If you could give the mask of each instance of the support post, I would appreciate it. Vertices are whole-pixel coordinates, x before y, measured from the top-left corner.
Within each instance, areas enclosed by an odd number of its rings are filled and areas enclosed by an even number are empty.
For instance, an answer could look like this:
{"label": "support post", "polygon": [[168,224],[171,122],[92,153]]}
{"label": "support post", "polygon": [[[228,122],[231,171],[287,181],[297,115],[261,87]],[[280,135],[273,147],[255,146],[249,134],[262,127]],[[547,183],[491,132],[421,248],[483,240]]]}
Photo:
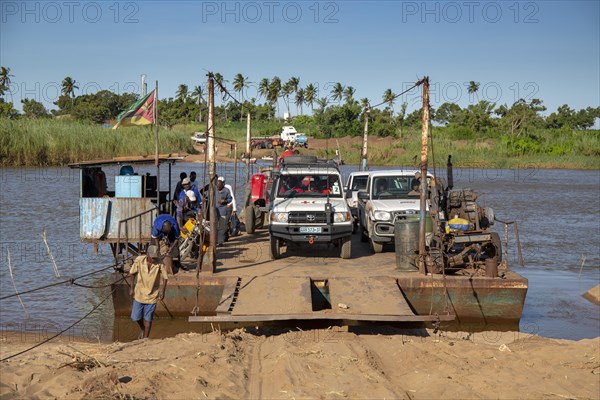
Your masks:
{"label": "support post", "polygon": [[[234,172],[233,185],[232,187],[234,191],[235,192],[237,185],[237,167],[238,163],[237,156],[237,143],[238,142],[234,143]],[[237,209],[232,211],[236,211],[237,213]],[[232,197],[234,194],[235,193],[232,193]]]}
{"label": "support post", "polygon": [[246,182],[249,182],[250,178],[250,170],[251,148],[251,115],[249,111],[247,114],[247,122],[246,145]]}
{"label": "support post", "polygon": [[156,130],[155,139],[155,162],[157,173],[157,190],[156,205],[160,214],[160,180],[159,157],[159,146],[158,123],[158,80],[156,80],[156,84],[154,98],[153,102],[154,104],[154,114],[155,132]]}
{"label": "support post", "polygon": [[420,174],[421,189],[420,196],[420,212],[419,247],[419,273],[426,274],[426,245],[425,241],[426,233],[426,219],[427,217],[426,206],[428,187],[427,180],[428,158],[428,144],[429,122],[430,118],[429,113],[429,80],[426,75],[421,82],[423,83],[422,115],[422,125],[421,148],[421,161],[420,165],[421,169]]}
{"label": "support post", "polygon": [[215,140],[214,117],[214,78],[211,72],[208,75],[208,135],[207,140],[208,162],[209,188],[209,196],[210,236],[210,240],[209,247],[207,251],[207,262],[202,264],[202,272],[211,274],[215,271],[216,263],[217,225],[217,219],[215,203],[216,170],[215,159]]}
{"label": "support post", "polygon": [[367,169],[367,162],[368,140],[368,127],[370,108],[366,107],[364,111],[364,122],[363,139],[362,158],[361,171],[366,171]]}

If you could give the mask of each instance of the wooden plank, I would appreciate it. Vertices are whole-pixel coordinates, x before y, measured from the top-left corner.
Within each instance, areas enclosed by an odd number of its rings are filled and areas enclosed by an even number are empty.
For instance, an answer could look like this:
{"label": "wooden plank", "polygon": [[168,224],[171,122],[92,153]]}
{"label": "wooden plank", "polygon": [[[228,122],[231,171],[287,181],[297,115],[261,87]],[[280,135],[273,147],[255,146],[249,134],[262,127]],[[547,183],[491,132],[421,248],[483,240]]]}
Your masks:
{"label": "wooden plank", "polygon": [[277,321],[298,320],[336,320],[359,321],[386,322],[416,322],[439,321],[451,321],[455,319],[455,315],[380,315],[371,315],[336,313],[321,311],[323,312],[315,312],[308,314],[267,315],[228,315],[206,316],[192,316],[188,318],[189,322],[259,322]]}
{"label": "wooden plank", "polygon": [[[378,276],[380,277],[332,278],[328,279],[330,297],[332,308],[340,313],[372,315],[388,315],[409,316],[414,315],[398,287],[394,278],[386,276]],[[339,307],[340,303],[349,307],[345,310]]]}
{"label": "wooden plank", "polygon": [[299,314],[312,312],[312,307],[310,285],[310,279],[307,277],[285,277],[265,276],[243,277],[236,305],[231,314],[235,316],[248,315]]}

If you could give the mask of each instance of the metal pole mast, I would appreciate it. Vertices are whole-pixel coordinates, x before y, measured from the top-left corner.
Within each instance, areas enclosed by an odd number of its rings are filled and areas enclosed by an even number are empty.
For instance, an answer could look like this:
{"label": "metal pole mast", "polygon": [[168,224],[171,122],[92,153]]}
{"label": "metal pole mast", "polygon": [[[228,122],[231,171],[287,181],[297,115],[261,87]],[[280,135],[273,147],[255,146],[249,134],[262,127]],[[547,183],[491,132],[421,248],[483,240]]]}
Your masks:
{"label": "metal pole mast", "polygon": [[155,136],[155,163],[157,171],[157,187],[156,202],[159,214],[160,212],[160,181],[159,158],[159,146],[158,123],[158,80],[156,80],[156,84],[153,103],[154,103],[154,110]]}
{"label": "metal pole mast", "polygon": [[426,220],[427,216],[426,209],[427,194],[428,190],[427,180],[428,158],[428,139],[430,115],[429,108],[429,79],[426,75],[421,82],[423,83],[422,115],[422,125],[421,148],[421,161],[420,165],[421,169],[420,176],[421,189],[420,196],[420,212],[419,247],[419,270],[422,274],[426,274],[426,245],[425,241],[426,231]]}
{"label": "metal pole mast", "polygon": [[213,274],[216,266],[217,223],[215,197],[216,174],[215,155],[215,140],[214,117],[214,78],[211,72],[208,75],[208,135],[207,139],[209,182],[209,198],[210,238],[210,242],[208,250],[208,262],[202,264],[202,272]]}
{"label": "metal pole mast", "polygon": [[367,161],[368,139],[368,125],[370,109],[369,107],[366,107],[364,111],[364,122],[363,141],[362,156],[362,160],[361,171],[366,171],[367,167]]}
{"label": "metal pole mast", "polygon": [[247,114],[247,123],[246,146],[246,182],[249,182],[250,178],[250,170],[251,148],[251,114],[249,111]]}

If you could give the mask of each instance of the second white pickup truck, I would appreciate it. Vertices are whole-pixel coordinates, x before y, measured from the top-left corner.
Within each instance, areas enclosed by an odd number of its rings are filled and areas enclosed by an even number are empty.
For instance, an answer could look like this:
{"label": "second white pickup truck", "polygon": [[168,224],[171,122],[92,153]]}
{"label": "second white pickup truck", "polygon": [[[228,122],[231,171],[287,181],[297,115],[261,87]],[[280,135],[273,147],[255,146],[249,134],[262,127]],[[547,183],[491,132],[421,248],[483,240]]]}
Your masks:
{"label": "second white pickup truck", "polygon": [[[358,191],[358,208],[359,232],[363,242],[370,241],[371,248],[374,253],[382,252],[384,243],[394,243],[394,224],[397,219],[419,219],[420,197],[418,192],[412,191],[418,182],[415,176],[418,170],[384,170],[370,172],[365,189]],[[429,174],[428,181],[433,177]]]}

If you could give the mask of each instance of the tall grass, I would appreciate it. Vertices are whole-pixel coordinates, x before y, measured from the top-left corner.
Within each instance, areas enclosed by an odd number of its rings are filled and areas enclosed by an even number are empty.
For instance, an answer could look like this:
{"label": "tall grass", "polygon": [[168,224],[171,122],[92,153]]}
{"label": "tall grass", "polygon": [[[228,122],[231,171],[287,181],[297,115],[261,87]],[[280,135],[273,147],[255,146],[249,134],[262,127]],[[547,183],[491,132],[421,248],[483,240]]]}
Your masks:
{"label": "tall grass", "polygon": [[[554,130],[535,130],[526,137],[510,137],[497,131],[474,133],[467,129],[433,127],[431,144],[434,150],[429,157],[430,165],[443,166],[449,153],[462,166],[489,168],[511,168],[526,165],[530,167],[600,169],[600,131]],[[28,166],[61,165],[84,160],[111,158],[117,156],[154,154],[154,131],[147,127],[130,127],[114,130],[103,128],[97,125],[58,119],[30,120],[26,119],[12,120],[0,119],[0,166]],[[400,137],[377,144],[377,140],[369,140],[369,164],[385,166],[417,166],[420,159],[420,128],[404,128]],[[160,127],[159,132],[161,153],[195,153],[190,136],[194,131],[206,131],[206,123],[175,126],[172,130]],[[216,123],[215,129],[217,138],[246,142],[246,122]],[[281,129],[281,121],[253,121],[252,136],[276,135]],[[361,145],[341,143],[341,156],[347,164],[360,164]],[[315,154],[320,157],[333,157],[335,141],[329,140],[329,149],[312,147],[307,150],[301,149],[302,154]],[[319,138],[318,128],[310,124],[294,124],[297,130]]]}
{"label": "tall grass", "polygon": [[[0,166],[32,166],[65,165],[69,163],[87,160],[111,158],[119,156],[140,155],[150,155],[155,153],[155,132],[149,127],[128,127],[115,130],[104,128],[98,125],[65,120],[51,119],[30,120],[26,119],[13,120],[1,119],[0,124]],[[194,153],[193,147],[188,131],[170,130],[160,128],[159,133],[160,153]]]}

